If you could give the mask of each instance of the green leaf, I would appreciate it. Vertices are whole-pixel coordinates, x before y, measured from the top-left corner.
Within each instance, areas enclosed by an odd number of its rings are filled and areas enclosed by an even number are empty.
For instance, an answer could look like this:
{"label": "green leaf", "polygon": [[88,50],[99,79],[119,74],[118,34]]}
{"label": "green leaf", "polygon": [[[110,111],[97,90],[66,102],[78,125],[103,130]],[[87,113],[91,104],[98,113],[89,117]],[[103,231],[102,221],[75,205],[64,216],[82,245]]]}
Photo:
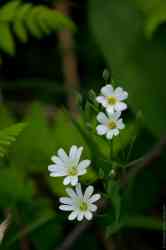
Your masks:
{"label": "green leaf", "polygon": [[0,22],[2,21],[7,22],[12,21],[15,16],[17,10],[17,6],[18,7],[20,2],[18,1],[12,1],[10,2],[9,2],[2,7],[1,6],[0,13]]}
{"label": "green leaf", "polygon": [[32,4],[27,4],[29,3],[25,4],[19,7],[19,10],[13,23],[13,29],[17,36],[21,41],[22,42],[24,43],[28,41],[28,35],[27,30],[25,26],[25,19],[26,19],[28,14],[32,9]]}
{"label": "green leaf", "polygon": [[28,235],[33,233],[35,231],[44,226],[50,221],[52,221],[55,217],[56,216],[52,214],[48,214],[47,216],[39,218],[26,227],[26,231],[22,232],[19,232],[9,241],[7,245],[10,247],[11,246],[18,240],[20,240],[24,235]]}
{"label": "green leaf", "polygon": [[6,153],[8,148],[12,142],[16,140],[16,138],[22,131],[25,128],[26,124],[24,123],[19,123],[17,124],[16,124],[2,130],[0,130],[0,157],[3,157]]}
{"label": "green leaf", "polygon": [[115,218],[116,222],[118,222],[120,217],[121,203],[120,189],[120,185],[118,184],[119,183],[113,180],[110,180],[108,184],[108,188],[107,190],[109,199],[110,199],[114,208],[115,212]]}
{"label": "green leaf", "polygon": [[162,230],[163,228],[163,222],[160,220],[156,218],[149,216],[140,215],[136,216],[132,216],[130,218],[130,216],[125,218],[123,222],[125,227],[140,228],[142,228],[152,230]]}
{"label": "green leaf", "polygon": [[39,23],[37,21],[38,16],[37,15],[37,7],[34,7],[30,13],[29,11],[27,18],[25,20],[27,29],[29,30],[30,34],[31,34],[38,39],[42,38],[43,37],[43,33],[40,28]]}
{"label": "green leaf", "polygon": [[148,14],[148,10],[151,6],[150,1],[146,1],[147,8],[146,15],[138,6],[135,1],[127,0],[126,1],[120,0],[105,1],[104,5],[101,0],[90,0],[89,13],[91,27],[100,46],[108,64],[112,70],[113,78],[121,80],[123,82],[123,86],[129,93],[129,102],[134,111],[142,110],[144,121],[146,125],[155,135],[159,136],[163,133],[165,133],[166,123],[166,103],[165,92],[166,90],[165,86],[166,42],[165,33],[159,32],[157,33],[155,38],[151,40],[147,40],[145,35],[144,26]]}
{"label": "green leaf", "polygon": [[12,55],[14,55],[15,51],[15,46],[12,34],[9,27],[8,23],[2,22],[0,22],[0,49],[1,49],[6,53]]}
{"label": "green leaf", "polygon": [[53,9],[49,9],[49,8],[43,5],[35,5],[27,3],[20,3],[20,1],[13,1],[6,4],[1,7],[0,12],[0,48],[8,54],[13,55],[15,52],[15,45],[12,33],[13,30],[19,40],[24,43],[28,41],[28,35],[30,34],[36,38],[40,39],[51,32],[66,28],[72,30],[70,31],[75,31],[75,26],[71,20],[67,17]]}
{"label": "green leaf", "polygon": [[[133,216],[127,216],[120,221],[119,223],[114,223],[116,222],[111,223],[107,228],[107,235],[110,236],[114,234],[119,232],[122,228],[134,228],[151,230],[155,230],[159,231],[163,229],[163,225],[162,221],[158,219],[151,216],[137,215]],[[112,218],[108,218],[107,216],[107,223],[111,220],[112,222]]]}
{"label": "green leaf", "polygon": [[152,39],[152,36],[159,26],[160,25],[166,22],[166,2],[164,1],[160,2],[158,3],[160,4],[155,5],[151,10],[148,16],[147,15],[147,19],[145,27],[145,33],[148,39]]}

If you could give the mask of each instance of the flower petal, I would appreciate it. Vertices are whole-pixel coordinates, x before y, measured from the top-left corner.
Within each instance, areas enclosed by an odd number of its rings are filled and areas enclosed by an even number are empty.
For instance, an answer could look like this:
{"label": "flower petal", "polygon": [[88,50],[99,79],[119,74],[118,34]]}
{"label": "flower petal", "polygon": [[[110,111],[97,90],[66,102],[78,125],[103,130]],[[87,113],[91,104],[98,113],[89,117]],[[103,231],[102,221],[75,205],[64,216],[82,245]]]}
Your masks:
{"label": "flower petal", "polygon": [[84,199],[85,201],[89,199],[89,198],[92,194],[94,191],[94,187],[92,186],[88,186],[85,191],[84,195]]}
{"label": "flower petal", "polygon": [[64,178],[63,183],[64,185],[68,185],[71,181],[71,180],[70,176],[66,176],[68,177]]}
{"label": "flower petal", "polygon": [[88,206],[90,211],[95,212],[97,210],[97,206],[93,204],[89,204],[89,206]]}
{"label": "flower petal", "polygon": [[127,104],[123,102],[118,102],[115,106],[115,110],[120,112],[127,109]]}
{"label": "flower petal", "polygon": [[97,99],[95,100],[99,103],[101,103],[104,107],[106,103],[106,98],[103,96],[99,96],[95,98]]}
{"label": "flower petal", "polygon": [[118,129],[114,129],[113,132],[113,133],[115,136],[119,135],[119,130]]}
{"label": "flower petal", "polygon": [[77,165],[79,161],[83,150],[83,147],[79,147],[77,150],[76,157],[76,163]]}
{"label": "flower petal", "polygon": [[128,97],[128,93],[127,92],[122,89],[124,88],[118,87],[115,89],[115,94],[117,98],[121,101],[127,99]]}
{"label": "flower petal", "polygon": [[59,208],[60,210],[67,211],[72,211],[73,209],[73,207],[69,205],[60,205]]}
{"label": "flower petal", "polygon": [[69,155],[69,156],[71,160],[75,160],[75,159],[77,155],[77,146],[75,145],[73,145],[70,150]]}
{"label": "flower petal", "polygon": [[60,148],[57,153],[60,158],[63,162],[67,162],[69,159],[65,151],[63,150],[65,149]]}
{"label": "flower petal", "polygon": [[88,167],[90,167],[88,166],[92,163],[91,162],[90,160],[84,160],[80,162],[78,166],[78,171],[80,171],[84,170]]}
{"label": "flower petal", "polygon": [[86,213],[84,214],[86,219],[89,220],[91,220],[93,216],[93,215],[90,211],[86,211],[88,212],[84,212]]}
{"label": "flower petal", "polygon": [[125,124],[123,123],[123,119],[119,119],[117,122],[117,125],[119,129],[124,129],[125,128]]}
{"label": "flower petal", "polygon": [[78,177],[76,176],[70,176],[70,182],[72,186],[73,186],[77,185],[78,181]]}
{"label": "flower petal", "polygon": [[70,213],[68,217],[69,220],[74,220],[78,215],[79,214],[75,211],[74,211]]}
{"label": "flower petal", "polygon": [[73,200],[77,199],[77,195],[73,189],[71,188],[66,188],[66,191],[69,196],[73,199],[75,199]]}
{"label": "flower petal", "polygon": [[102,124],[106,124],[108,120],[108,117],[102,112],[100,112],[97,116],[98,123],[99,122]]}
{"label": "flower petal", "polygon": [[112,119],[119,120],[117,119],[121,116],[121,112],[114,112],[111,116],[111,113],[109,117],[112,117]]}
{"label": "flower petal", "polygon": [[112,139],[113,135],[114,135],[113,130],[109,130],[107,134],[106,135],[107,140],[108,139]]}
{"label": "flower petal", "polygon": [[109,84],[101,88],[101,92],[103,95],[107,97],[108,96],[112,95],[113,93],[113,88],[111,84]]}
{"label": "flower petal", "polygon": [[78,214],[77,219],[79,221],[83,220],[83,213],[82,212]]}
{"label": "flower petal", "polygon": [[48,166],[48,170],[51,172],[56,171],[56,166],[57,165],[53,164]]}
{"label": "flower petal", "polygon": [[80,184],[81,183],[77,184],[76,188],[76,192],[78,196],[78,197],[82,199],[83,198],[82,189]]}
{"label": "flower petal", "polygon": [[109,105],[106,107],[106,108],[107,113],[110,114],[108,113],[113,114],[114,112],[114,106],[112,105],[107,104]]}
{"label": "flower petal", "polygon": [[106,133],[108,130],[107,126],[103,125],[98,125],[96,128],[96,130],[98,135],[102,135],[106,134]]}
{"label": "flower petal", "polygon": [[53,156],[52,155],[51,160],[58,165],[63,166],[64,164],[62,160],[58,157],[57,156]]}
{"label": "flower petal", "polygon": [[99,194],[95,194],[93,195],[89,198],[89,202],[93,203],[94,202],[95,202],[101,198],[101,195]]}
{"label": "flower petal", "polygon": [[66,176],[66,171],[63,169],[57,169],[53,171],[52,172],[51,170],[49,175],[53,177],[61,177]]}
{"label": "flower petal", "polygon": [[72,205],[73,203],[72,199],[67,197],[62,197],[59,199],[61,203],[68,205]]}

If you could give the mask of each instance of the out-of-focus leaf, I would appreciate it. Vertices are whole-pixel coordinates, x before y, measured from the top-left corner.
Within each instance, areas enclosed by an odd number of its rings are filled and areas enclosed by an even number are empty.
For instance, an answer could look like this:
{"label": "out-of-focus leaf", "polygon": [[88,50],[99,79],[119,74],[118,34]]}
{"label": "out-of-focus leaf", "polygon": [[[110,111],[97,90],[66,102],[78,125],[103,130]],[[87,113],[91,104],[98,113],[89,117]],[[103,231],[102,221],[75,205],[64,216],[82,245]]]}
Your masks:
{"label": "out-of-focus leaf", "polygon": [[26,124],[24,123],[20,123],[13,125],[0,131],[0,157],[3,157],[6,153],[8,148],[12,142],[16,140],[16,138],[22,131],[25,128]]}
{"label": "out-of-focus leaf", "polygon": [[152,39],[152,36],[159,26],[160,25],[164,23],[166,23],[166,2],[164,1],[159,1],[159,3],[154,6],[150,11],[149,16],[148,14],[147,19],[145,27],[145,33],[147,37],[147,38]]}
{"label": "out-of-focus leaf", "polygon": [[0,22],[0,49],[1,49],[6,53],[12,55],[14,55],[15,51],[15,46],[13,38],[13,36],[9,27],[9,24],[4,22]]}
{"label": "out-of-focus leaf", "polygon": [[25,20],[24,20],[28,14],[31,10],[32,9],[32,5],[27,3],[28,4],[25,4],[21,6],[20,7],[18,12],[14,20],[13,27],[13,29],[17,36],[23,43],[28,41],[28,37],[27,30],[25,26]]}
{"label": "out-of-focus leaf", "polygon": [[110,200],[111,200],[113,208],[114,206],[115,215],[115,219],[118,224],[118,222],[120,217],[121,203],[120,187],[118,183],[119,182],[113,181],[115,180],[110,180],[108,184],[108,187],[107,192]]}
{"label": "out-of-focus leaf", "polygon": [[16,144],[11,153],[10,158],[13,165],[25,171],[35,171],[39,172],[47,169],[47,164],[48,166],[50,156],[54,149],[56,144],[56,137],[54,141],[51,132],[51,128],[49,131],[48,125],[44,111],[44,107],[39,103],[33,103],[31,107],[31,111],[27,115],[25,119],[27,121],[28,125],[22,134],[18,139]]}
{"label": "out-of-focus leaf", "polygon": [[124,221],[124,226],[128,227],[137,228],[142,228],[152,230],[162,230],[163,228],[163,224],[161,220],[153,217],[152,216],[148,216],[138,215],[139,216],[135,216],[131,217],[133,216],[129,217],[131,216],[125,218]]}
{"label": "out-of-focus leaf", "polygon": [[[155,218],[151,216],[135,215],[137,216],[127,216],[124,218],[118,223],[114,223],[110,224],[107,228],[107,235],[110,236],[114,234],[119,232],[122,228],[135,228],[151,230],[162,230],[163,224],[162,226],[162,221],[159,219]],[[107,216],[107,218],[107,223],[109,220]]]}
{"label": "out-of-focus leaf", "polygon": [[55,215],[51,214],[47,215],[46,217],[46,215],[40,218],[31,224],[27,226],[25,231],[23,232],[19,232],[9,241],[8,246],[10,246],[11,247],[16,241],[21,239],[23,236],[31,234],[35,231],[42,227],[47,223],[55,218]]}
{"label": "out-of-focus leaf", "polygon": [[8,3],[1,7],[0,12],[0,22],[3,21],[3,22],[7,22],[12,21],[15,15],[15,13],[19,4],[19,1],[11,1],[11,2],[9,1]]}
{"label": "out-of-focus leaf", "polygon": [[1,195],[0,203],[0,207],[6,208],[7,207],[14,207],[17,203],[27,201],[31,199],[34,189],[34,188],[31,181],[29,180],[25,180],[25,178],[23,174],[19,171],[17,169],[11,168],[0,169],[0,197]]}

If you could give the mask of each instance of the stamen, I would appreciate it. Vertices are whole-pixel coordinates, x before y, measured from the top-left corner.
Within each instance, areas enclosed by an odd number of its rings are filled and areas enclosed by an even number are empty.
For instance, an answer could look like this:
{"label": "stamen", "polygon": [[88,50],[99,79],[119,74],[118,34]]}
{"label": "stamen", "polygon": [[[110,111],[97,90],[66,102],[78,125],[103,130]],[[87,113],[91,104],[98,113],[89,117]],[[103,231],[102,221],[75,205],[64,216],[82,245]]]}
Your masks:
{"label": "stamen", "polygon": [[107,99],[109,104],[111,105],[115,105],[117,101],[117,98],[113,96],[109,96]]}
{"label": "stamen", "polygon": [[115,129],[117,126],[116,122],[112,120],[110,122],[109,120],[108,127],[111,129]]}
{"label": "stamen", "polygon": [[70,176],[74,176],[77,175],[77,170],[76,166],[71,166],[68,171],[68,175]]}
{"label": "stamen", "polygon": [[82,211],[86,211],[88,208],[87,203],[82,201],[80,204],[80,210]]}

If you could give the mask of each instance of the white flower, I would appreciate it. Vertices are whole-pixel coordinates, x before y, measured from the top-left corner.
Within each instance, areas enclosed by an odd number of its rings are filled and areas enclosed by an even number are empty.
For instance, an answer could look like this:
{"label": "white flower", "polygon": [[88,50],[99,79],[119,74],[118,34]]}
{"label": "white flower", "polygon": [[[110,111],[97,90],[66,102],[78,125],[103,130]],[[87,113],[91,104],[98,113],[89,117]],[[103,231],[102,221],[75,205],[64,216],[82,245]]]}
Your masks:
{"label": "white flower", "polygon": [[97,102],[102,104],[102,106],[106,108],[107,112],[113,113],[115,111],[120,112],[126,109],[127,109],[127,104],[123,102],[128,97],[128,93],[121,88],[122,87],[118,87],[114,89],[113,90],[113,86],[109,84],[101,88],[101,94],[103,95],[98,96],[96,99]]}
{"label": "white flower", "polygon": [[61,205],[59,206],[60,210],[67,211],[73,211],[69,214],[68,218],[69,220],[73,220],[77,218],[78,221],[80,221],[84,219],[84,216],[87,220],[91,220],[93,216],[93,213],[91,212],[95,212],[97,210],[97,206],[93,204],[95,202],[101,198],[100,194],[93,194],[94,190],[94,187],[92,186],[88,186],[86,189],[84,195],[82,192],[81,186],[79,183],[74,190],[71,188],[67,188],[66,191],[68,193],[69,197],[62,197],[61,196],[60,201],[63,205]]}
{"label": "white flower", "polygon": [[58,156],[52,156],[51,160],[55,163],[53,164],[48,166],[48,170],[50,171],[50,176],[55,177],[65,177],[63,183],[65,185],[67,185],[71,183],[71,185],[75,186],[78,182],[78,176],[80,176],[86,174],[87,170],[87,166],[88,168],[91,162],[89,161],[91,160],[86,160],[80,161],[80,158],[82,153],[83,147],[78,147],[74,145],[70,148],[70,151],[68,156],[65,151],[62,148],[58,150],[57,155]]}
{"label": "white flower", "polygon": [[96,127],[97,133],[97,134],[102,135],[106,135],[107,140],[108,139],[112,139],[113,136],[117,136],[119,134],[119,130],[123,129],[125,126],[122,118],[120,118],[121,113],[120,112],[110,113],[106,114],[102,112],[101,112],[97,115],[97,119],[100,124]]}

